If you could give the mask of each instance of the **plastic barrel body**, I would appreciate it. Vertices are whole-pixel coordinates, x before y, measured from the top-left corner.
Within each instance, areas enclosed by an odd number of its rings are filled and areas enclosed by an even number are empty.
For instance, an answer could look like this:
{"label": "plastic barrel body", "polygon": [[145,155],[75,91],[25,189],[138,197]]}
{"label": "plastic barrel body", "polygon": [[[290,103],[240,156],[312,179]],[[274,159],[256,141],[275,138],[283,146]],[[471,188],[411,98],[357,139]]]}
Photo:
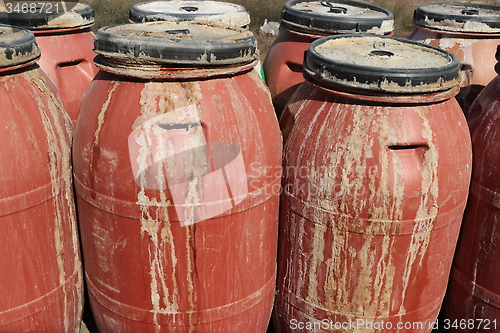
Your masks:
{"label": "plastic barrel body", "polygon": [[[17,57],[25,57],[37,49],[33,35],[26,30],[25,34],[33,39],[25,43],[16,44],[18,39],[9,44],[11,55],[3,54],[0,73],[0,95],[2,126],[0,213],[0,254],[0,332],[79,332],[83,305],[83,281],[73,193],[71,165],[71,144],[72,126],[57,98],[53,95],[37,65],[32,63],[37,56],[22,60],[17,64],[8,67],[4,62],[15,61]],[[2,33],[1,50],[6,50],[4,43],[9,33],[19,36],[24,30],[0,25]]]}
{"label": "plastic barrel body", "polygon": [[497,115],[499,107],[498,90],[500,79],[497,77],[490,82],[479,95],[469,111],[476,116],[472,119],[468,117],[471,128],[474,159],[471,188],[451,275],[450,282],[445,304],[445,314],[450,331],[461,332],[480,332],[500,329],[500,305],[499,300],[500,288],[497,277],[499,272],[497,263],[500,253],[495,243],[498,236],[498,221],[500,214],[497,200],[499,191],[498,166],[499,157],[496,147],[499,139],[498,132],[499,125]]}
{"label": "plastic barrel body", "polygon": [[[121,75],[100,72],[87,91],[81,113],[86,122],[77,122],[74,147],[75,175],[85,262],[85,269],[93,312],[100,332],[265,332],[269,322],[275,291],[278,208],[281,167],[281,138],[268,91],[253,67],[254,63],[228,74],[213,68],[164,69],[158,73],[173,73],[177,78],[148,80],[125,76],[131,73],[125,69],[117,69]],[[154,29],[161,24],[161,34],[176,23],[161,22],[148,25]],[[192,33],[192,23],[181,23]],[[207,27],[201,26],[201,32],[206,36]],[[142,30],[144,25],[128,25]]]}
{"label": "plastic barrel body", "polygon": [[[305,62],[309,79],[298,88],[288,105],[291,123],[285,143],[284,154],[278,261],[277,299],[273,319],[278,332],[431,332],[443,301],[468,192],[472,159],[470,138],[464,115],[454,97],[458,89],[412,94],[382,92],[383,82],[392,80],[390,71],[386,72],[382,82],[366,85],[374,90],[362,90],[364,80],[358,71],[352,88],[344,86],[348,81],[340,77],[342,71],[352,69],[341,61],[322,62],[328,54],[354,54],[354,49],[338,50],[351,41],[361,58],[352,61],[374,61],[379,53],[381,63],[389,62],[392,53],[398,62],[404,55],[397,48],[406,47],[407,40],[394,43],[392,38],[351,37],[326,38],[312,43]],[[417,50],[423,45],[409,44],[408,60],[419,56]],[[383,44],[384,51],[371,52],[357,49],[360,45],[370,47]],[[412,90],[411,81],[406,82],[403,87],[387,86],[390,90]],[[367,80],[378,78],[377,66],[367,71]],[[458,62],[455,63],[454,78],[458,76]],[[323,55],[315,59],[316,52]]]}

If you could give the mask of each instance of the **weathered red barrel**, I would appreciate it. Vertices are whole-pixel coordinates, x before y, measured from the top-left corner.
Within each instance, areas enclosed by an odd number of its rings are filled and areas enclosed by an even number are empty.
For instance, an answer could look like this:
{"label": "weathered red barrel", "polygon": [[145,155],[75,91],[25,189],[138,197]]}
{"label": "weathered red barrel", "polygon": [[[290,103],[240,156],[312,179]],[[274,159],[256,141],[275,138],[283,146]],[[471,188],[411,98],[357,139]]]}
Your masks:
{"label": "weathered red barrel", "polygon": [[257,60],[255,39],[250,30],[191,21],[187,22],[154,22],[121,25],[99,29],[95,43],[100,71],[86,93],[74,140],[74,170],[86,273],[92,309],[100,332],[265,332],[269,322],[275,289],[278,210],[282,144],[278,125],[267,88],[254,69]]}
{"label": "weathered red barrel", "polygon": [[498,147],[500,143],[498,114],[500,110],[499,101],[500,76],[498,76],[485,87],[471,107],[467,116],[471,131],[474,158],[471,188],[452,270],[449,287],[445,303],[446,324],[449,331],[464,332],[483,332],[500,330],[500,284],[498,278],[500,271],[498,263],[500,259],[500,252],[496,243],[499,236],[498,226],[500,215],[499,197],[500,189],[500,157],[498,151]]}
{"label": "weathered red barrel", "polygon": [[302,74],[304,53],[312,42],[324,36],[337,34],[366,33],[381,35],[387,35],[392,34],[394,27],[393,15],[385,9],[374,5],[357,1],[346,0],[330,1],[308,0],[289,0],[284,6],[281,18],[281,24],[283,29],[269,50],[264,61],[263,67],[267,85],[268,84],[277,114],[281,114],[287,102],[300,83],[304,81]]}
{"label": "weathered red barrel", "polygon": [[461,64],[462,81],[460,93],[456,97],[465,113],[481,91],[495,76],[494,67],[496,63],[495,56],[495,51],[500,41],[500,6],[470,3],[451,3],[430,3],[419,6],[414,15],[414,21],[415,29],[408,38],[412,40],[423,42],[449,51],[457,56]]}
{"label": "weathered red barrel", "polygon": [[94,13],[92,8],[87,5],[70,1],[29,1],[25,2],[13,1],[6,1],[5,6],[0,7],[0,23],[15,25],[32,30],[35,34],[37,43],[42,51],[42,56],[38,62],[41,68],[48,74],[55,84],[64,106],[74,125],[82,103],[82,97],[98,70],[93,61],[95,54],[93,50],[94,35],[90,29],[94,22]]}
{"label": "weathered red barrel", "polygon": [[1,247],[0,264],[0,332],[79,332],[83,305],[83,283],[72,184],[70,149],[72,127],[58,99],[51,93],[36,62],[40,55],[33,32],[0,24],[0,100],[2,119],[1,179],[0,210],[0,241]]}
{"label": "weathered red barrel", "polygon": [[131,7],[130,12],[130,22],[170,21],[180,22],[181,21],[208,21],[220,24],[224,24],[244,28],[248,28],[250,21],[250,15],[243,6],[227,2],[217,1],[208,1],[192,0],[190,1],[154,1],[139,3]]}
{"label": "weathered red barrel", "polygon": [[471,145],[465,118],[454,96],[458,92],[459,62],[452,54],[424,44],[388,37],[350,35],[324,38],[311,43],[304,65],[309,80],[300,85],[289,104],[294,124],[285,143],[277,286],[278,290],[274,320],[279,332],[431,332],[442,303],[468,192],[471,164]]}

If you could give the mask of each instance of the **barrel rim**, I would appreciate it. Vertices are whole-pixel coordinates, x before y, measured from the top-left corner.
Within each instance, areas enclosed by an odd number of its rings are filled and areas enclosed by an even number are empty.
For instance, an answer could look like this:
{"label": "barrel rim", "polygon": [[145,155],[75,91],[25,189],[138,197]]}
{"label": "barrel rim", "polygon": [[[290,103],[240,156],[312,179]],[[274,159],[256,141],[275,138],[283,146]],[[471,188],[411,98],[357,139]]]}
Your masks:
{"label": "barrel rim", "polygon": [[[414,11],[414,16],[413,21],[414,25],[427,28],[456,32],[473,33],[479,33],[498,34],[500,31],[500,6],[477,3],[455,2],[438,2],[434,3],[429,3],[421,5]],[[499,15],[476,15],[464,14],[458,15],[450,13],[441,13],[434,11],[430,8],[438,6],[445,7],[463,7],[470,10],[477,8],[494,11],[498,12]],[[482,28],[467,26],[471,22],[480,23],[486,25]]]}
{"label": "barrel rim", "polygon": [[[94,41],[94,52],[105,57],[125,60],[150,62],[162,64],[202,66],[214,66],[239,64],[255,60],[257,56],[257,44],[255,36],[248,30],[231,26],[199,21],[192,21],[174,22],[161,21],[157,22],[121,24],[100,28]],[[178,38],[158,38],[154,37],[122,35],[114,33],[110,30],[121,28],[132,27],[145,27],[149,25],[175,25],[181,29],[171,31],[183,31],[178,34],[184,34],[183,26],[200,26],[220,28],[235,31],[235,38],[220,40]],[[190,34],[188,28],[186,35]]]}
{"label": "barrel rim", "polygon": [[[334,34],[332,33],[370,32],[375,29],[383,29],[376,34],[384,35],[392,33],[394,28],[394,16],[390,11],[382,7],[371,4],[353,0],[335,0],[333,3],[349,5],[355,7],[365,8],[385,14],[386,18],[358,19],[351,17],[340,17],[338,16],[334,18],[320,14],[301,11],[292,7],[298,4],[306,2],[320,2],[317,0],[289,0],[285,4],[281,14],[281,20],[285,27],[302,31],[319,32]],[[391,23],[384,28],[385,22]]]}
{"label": "barrel rim", "polygon": [[[443,49],[422,43],[401,38],[386,36],[377,36],[365,34],[349,34],[351,35],[331,36],[325,37],[312,42],[305,54],[304,63],[304,77],[327,84],[332,84],[361,90],[386,92],[403,94],[414,93],[434,92],[448,90],[460,84],[460,64],[457,57],[450,52]],[[385,68],[347,63],[327,58],[316,51],[317,47],[333,39],[367,38],[390,39],[404,43],[432,50],[438,54],[442,54],[450,59],[449,64],[439,67],[413,68]]]}

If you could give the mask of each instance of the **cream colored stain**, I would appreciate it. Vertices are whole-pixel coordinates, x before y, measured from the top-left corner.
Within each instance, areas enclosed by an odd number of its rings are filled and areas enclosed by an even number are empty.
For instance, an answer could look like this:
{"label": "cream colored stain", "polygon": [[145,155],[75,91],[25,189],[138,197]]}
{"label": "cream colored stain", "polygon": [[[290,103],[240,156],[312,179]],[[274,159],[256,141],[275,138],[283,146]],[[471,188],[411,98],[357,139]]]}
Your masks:
{"label": "cream colored stain", "polygon": [[[421,202],[415,218],[415,224],[408,252],[406,265],[403,275],[403,282],[402,303],[404,303],[407,289],[408,289],[411,275],[422,266],[423,260],[426,256],[431,237],[434,222],[438,212],[439,179],[437,174],[438,169],[439,159],[438,150],[434,142],[433,132],[427,118],[421,115],[422,123],[424,127],[422,135],[430,149],[424,155],[422,182],[421,188],[422,190]],[[400,316],[406,313],[402,305],[399,311]]]}
{"label": "cream colored stain", "polygon": [[[49,169],[52,187],[52,192],[55,216],[54,238],[56,253],[56,260],[59,271],[59,283],[63,288],[64,294],[64,324],[66,332],[79,332],[79,326],[75,328],[70,327],[70,322],[75,319],[74,304],[68,302],[76,296],[77,308],[76,318],[81,318],[83,299],[83,288],[82,269],[80,260],[76,218],[73,193],[72,180],[71,153],[71,143],[72,129],[68,118],[62,106],[55,96],[51,93],[37,70],[24,72],[27,80],[34,83],[40,92],[36,99],[45,132],[48,147]],[[65,268],[65,249],[67,242],[71,242],[74,261],[72,274],[68,277]],[[77,274],[77,286],[69,286],[67,280]],[[61,232],[68,227],[69,223],[70,235]],[[72,291],[76,287],[76,295],[69,295]],[[62,125],[59,119],[65,119]],[[68,214],[62,214],[67,210]]]}
{"label": "cream colored stain", "polygon": [[[154,320],[158,321],[158,314],[174,314],[180,311],[179,304],[181,292],[177,283],[177,278],[185,279],[188,283],[188,299],[189,331],[194,331],[194,322],[192,316],[195,309],[195,292],[193,278],[194,271],[192,259],[194,249],[191,249],[192,227],[185,227],[185,250],[187,254],[185,258],[178,258],[179,240],[174,241],[171,222],[168,215],[168,209],[173,204],[168,200],[166,190],[160,189],[160,198],[152,198],[147,195],[145,187],[142,187],[138,195],[137,202],[142,212],[141,225],[141,232],[149,241],[151,303],[153,308]],[[141,113],[133,125],[134,128],[159,115],[194,104],[201,100],[201,94],[199,83],[180,83],[150,82],[145,84],[140,97]],[[141,147],[137,159],[140,167],[147,168],[147,158],[149,151],[147,145]],[[159,168],[156,178],[158,183],[167,184],[168,165],[165,169]],[[179,260],[186,264],[187,276],[178,278],[178,269]],[[194,194],[188,197],[191,204],[195,205],[199,198]],[[167,270],[164,264],[167,260],[170,264],[172,270]],[[157,322],[156,331],[160,331],[161,327]],[[164,149],[172,149],[173,147],[166,145]],[[188,169],[187,173],[199,171]],[[172,119],[172,124],[177,124],[176,119]],[[142,184],[147,184],[144,178]],[[156,211],[153,216],[151,210]]]}
{"label": "cream colored stain", "polygon": [[[310,202],[324,213],[315,217],[312,231],[310,259],[307,267],[289,267],[291,276],[298,277],[292,292],[297,295],[306,294],[305,304],[306,312],[312,313],[317,309],[353,317],[383,318],[392,314],[397,310],[399,315],[404,315],[406,311],[404,304],[411,277],[419,271],[426,256],[434,221],[437,214],[438,186],[437,168],[438,164],[438,152],[433,140],[433,133],[425,115],[420,114],[424,129],[422,134],[429,146],[423,160],[421,204],[415,217],[415,227],[407,248],[407,259],[404,269],[396,268],[393,257],[396,237],[392,232],[393,224],[388,222],[401,220],[403,216],[405,189],[405,170],[399,167],[402,163],[397,154],[390,154],[389,145],[398,141],[394,129],[388,121],[383,107],[372,107],[367,114],[362,106],[352,106],[353,119],[345,130],[348,135],[339,143],[335,139],[323,141],[336,145],[333,153],[324,161],[329,167],[321,172],[310,172],[308,181],[319,186],[318,202]],[[314,154],[320,148],[318,143],[301,149],[297,154],[297,165],[306,165],[312,170],[319,169],[304,151]],[[367,208],[370,224],[362,233],[346,232],[356,227],[360,213]],[[311,136],[326,138],[331,124],[326,123],[318,131],[313,124],[306,129],[306,138]],[[335,122],[345,124],[347,112],[338,110],[333,106],[326,112],[336,115]],[[326,279],[323,285],[318,284],[319,265],[326,265]],[[306,230],[301,226],[294,242],[303,242]],[[330,229],[325,224],[325,212],[334,215]],[[333,237],[332,248],[326,248],[325,240],[330,232]],[[369,165],[374,163],[370,159],[376,158],[378,153],[378,164],[368,169]],[[401,299],[401,305],[395,309],[394,299]],[[310,123],[317,124],[318,111]],[[375,152],[371,148],[378,145],[381,151]],[[354,243],[362,243],[361,248],[354,248]],[[401,285],[403,290],[394,290],[395,285]],[[370,138],[372,133],[378,133],[377,139]],[[368,182],[359,180],[368,174]],[[354,203],[351,198],[358,198]]]}

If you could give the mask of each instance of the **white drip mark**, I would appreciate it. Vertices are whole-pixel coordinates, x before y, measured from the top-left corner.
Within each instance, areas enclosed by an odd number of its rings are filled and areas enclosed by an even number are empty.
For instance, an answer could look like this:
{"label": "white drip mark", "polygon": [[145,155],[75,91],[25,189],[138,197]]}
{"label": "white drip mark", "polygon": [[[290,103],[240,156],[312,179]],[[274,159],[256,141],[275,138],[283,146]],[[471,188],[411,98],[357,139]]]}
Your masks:
{"label": "white drip mark", "polygon": [[[149,185],[145,172],[138,173],[136,182],[142,186],[136,201],[142,212],[141,223],[141,233],[148,237],[149,243],[151,304],[153,308],[155,331],[158,332],[162,329],[157,316],[163,314],[175,314],[179,311],[180,291],[177,282],[178,276],[178,261],[172,228],[172,223],[169,219],[168,210],[171,204],[167,197],[169,164],[166,163],[156,170],[154,178],[155,186],[160,195],[159,200],[147,196],[146,189]],[[151,120],[162,115],[167,125],[172,121],[181,119],[183,115],[171,111],[180,110],[187,107],[186,103],[192,103],[191,99],[199,100],[196,94],[200,94],[198,84],[188,84],[156,82],[150,82],[145,84],[140,97],[141,114],[134,123],[132,129],[139,128]],[[135,142],[139,148],[133,163],[137,163],[138,170],[146,170],[151,162],[147,160],[151,153],[152,140],[156,140],[157,158],[161,158],[172,155],[173,151],[179,147],[172,146],[172,142],[165,142],[162,131],[151,131],[152,138],[138,138]],[[191,243],[193,227],[185,227],[186,266],[188,286],[187,287],[189,307],[188,311],[190,332],[194,331],[194,323],[192,317],[194,310],[195,292],[193,282],[193,268]],[[187,202],[196,204],[197,197],[188,194]],[[185,143],[197,146],[201,143],[193,139]],[[165,262],[170,261],[169,271],[166,271]],[[186,172],[200,172],[197,170],[185,169]],[[185,325],[185,323],[177,323],[173,324]],[[197,185],[193,181],[193,186]],[[179,251],[184,252],[179,247]],[[167,281],[170,276],[171,281]]]}
{"label": "white drip mark", "polygon": [[[55,224],[54,235],[57,263],[59,270],[59,284],[63,287],[64,297],[64,325],[66,333],[71,331],[70,322],[81,317],[83,298],[83,284],[77,232],[76,216],[72,186],[70,143],[71,136],[69,119],[60,103],[54,95],[50,93],[43,80],[37,71],[30,71],[25,74],[28,80],[34,83],[43,95],[47,106],[38,96],[37,103],[47,140],[49,163],[49,171],[51,179],[55,218]],[[72,241],[74,263],[72,275],[77,275],[76,285],[67,286],[67,275],[64,265],[64,256],[65,246],[68,241]],[[62,233],[68,223],[71,234],[67,235]],[[75,332],[79,332],[79,323],[76,323]],[[76,295],[69,295],[74,287]],[[75,304],[69,302],[75,296]],[[59,121],[64,119],[64,125]]]}
{"label": "white drip mark", "polygon": [[97,122],[97,128],[94,135],[94,141],[92,147],[97,147],[101,130],[104,123],[106,113],[110,105],[111,101],[111,100],[114,95],[115,90],[119,87],[119,82],[112,82],[112,87],[108,93],[108,95],[106,101],[104,102],[98,115]]}
{"label": "white drip mark", "polygon": [[433,139],[433,132],[427,118],[421,114],[423,127],[422,134],[429,147],[428,151],[425,153],[424,158],[422,181],[421,187],[422,191],[421,201],[415,217],[415,223],[411,237],[411,241],[408,250],[404,273],[403,274],[403,285],[401,297],[401,306],[398,313],[399,316],[406,314],[404,304],[412,273],[420,269],[427,252],[430,241],[433,225],[438,212],[438,202],[439,186],[437,170],[438,168],[438,151]]}

